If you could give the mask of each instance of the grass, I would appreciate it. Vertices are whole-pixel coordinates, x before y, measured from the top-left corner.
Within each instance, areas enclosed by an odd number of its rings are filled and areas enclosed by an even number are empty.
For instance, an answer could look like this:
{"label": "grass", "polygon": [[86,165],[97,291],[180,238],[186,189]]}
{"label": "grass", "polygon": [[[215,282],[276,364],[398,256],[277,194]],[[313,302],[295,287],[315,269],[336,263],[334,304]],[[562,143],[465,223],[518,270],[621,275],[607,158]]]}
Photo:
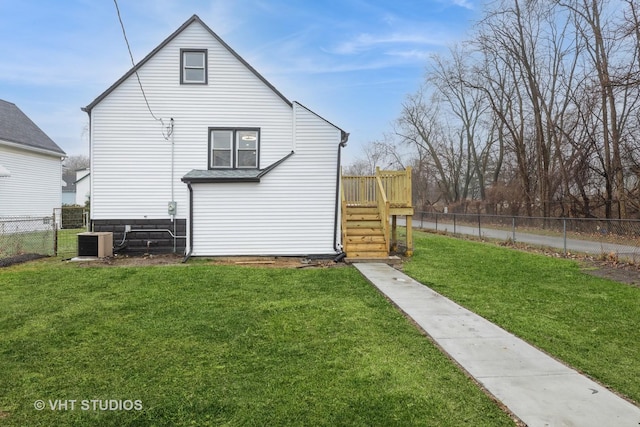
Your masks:
{"label": "grass", "polygon": [[[0,258],[4,258],[27,253],[35,253],[45,255],[54,255],[54,229],[45,230],[15,233],[0,233]],[[77,234],[86,231],[85,227],[76,229],[57,229],[57,253],[59,257],[66,258],[77,255]]]}
{"label": "grass", "polygon": [[[0,269],[0,424],[9,426],[92,425],[102,426],[167,425],[175,426],[198,425],[370,425],[487,426],[514,425],[511,420],[352,268],[307,270],[261,269],[233,266],[215,266],[199,262],[178,266],[90,268],[48,260]],[[139,400],[140,410],[93,410],[91,400],[114,401],[116,406]],[[67,410],[50,410],[57,400],[67,400]],[[35,410],[35,401],[44,400],[45,410]],[[77,400],[71,411],[70,400]]]}
{"label": "grass", "polygon": [[460,240],[431,234],[415,233],[415,255],[405,266],[405,272],[433,289],[506,329],[637,402],[640,402],[640,293],[639,288],[594,277],[582,272],[577,262],[521,252],[489,244]]}
{"label": "grass", "polygon": [[77,255],[78,248],[77,243],[78,239],[77,234],[88,231],[86,228],[76,228],[74,229],[60,229],[57,231],[58,235],[57,237],[58,241],[58,248],[57,252],[59,257],[65,258],[69,258]]}

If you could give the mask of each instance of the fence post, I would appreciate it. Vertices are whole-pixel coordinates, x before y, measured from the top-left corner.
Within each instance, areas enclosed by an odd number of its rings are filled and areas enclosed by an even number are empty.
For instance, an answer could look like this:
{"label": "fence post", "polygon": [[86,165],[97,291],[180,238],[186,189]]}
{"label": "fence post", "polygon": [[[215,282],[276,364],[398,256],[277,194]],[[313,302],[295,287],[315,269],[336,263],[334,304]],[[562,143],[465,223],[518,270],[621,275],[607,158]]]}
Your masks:
{"label": "fence post", "polygon": [[[55,207],[52,214],[52,218],[53,244],[53,252],[54,256],[58,256],[58,229],[56,225],[56,211]],[[62,218],[59,219],[62,220]]]}
{"label": "fence post", "polygon": [[481,217],[479,213],[478,215],[478,224],[479,238],[481,238]]}
{"label": "fence post", "polygon": [[454,212],[453,216],[454,234],[456,234],[456,215]]}
{"label": "fence post", "polygon": [[567,254],[567,237],[566,222],[566,218],[563,218],[563,247],[564,255],[566,258]]}
{"label": "fence post", "polygon": [[435,216],[435,230],[438,231],[438,214],[436,211]]}
{"label": "fence post", "polygon": [[424,224],[423,226],[424,220],[424,212],[421,212],[421,227],[419,228],[424,229]]}
{"label": "fence post", "polygon": [[512,240],[515,244],[516,240],[516,229],[515,231],[516,223],[516,219],[514,215],[512,218]]}

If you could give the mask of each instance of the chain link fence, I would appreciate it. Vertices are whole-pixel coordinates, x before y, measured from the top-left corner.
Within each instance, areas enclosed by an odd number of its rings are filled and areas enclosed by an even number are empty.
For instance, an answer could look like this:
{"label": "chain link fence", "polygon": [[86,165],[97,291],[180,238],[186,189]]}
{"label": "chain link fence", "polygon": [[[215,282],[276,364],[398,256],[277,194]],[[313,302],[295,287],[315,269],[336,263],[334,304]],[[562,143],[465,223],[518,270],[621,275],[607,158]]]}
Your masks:
{"label": "chain link fence", "polygon": [[55,254],[56,223],[53,216],[38,217],[20,216],[15,216],[11,217],[0,217],[0,260],[18,256],[31,255],[36,255],[51,256]]}
{"label": "chain link fence", "polygon": [[88,208],[71,206],[54,209],[54,216],[59,219],[60,228],[57,231],[57,239],[56,255],[62,258],[71,258],[77,256],[77,234],[88,231],[89,229],[89,213]]}
{"label": "chain link fence", "polygon": [[597,219],[587,218],[555,218],[446,213],[416,212],[414,216],[414,226],[438,231],[477,236],[483,238],[506,240],[559,249],[564,254],[579,252],[614,260],[622,260],[635,263],[640,262],[640,220]]}
{"label": "chain link fence", "polygon": [[88,230],[88,210],[80,207],[64,207],[55,209],[51,216],[36,217],[28,216],[22,216],[0,217],[0,265],[9,265],[18,259],[25,260],[42,256],[58,256],[64,258],[71,258],[77,254],[77,234]]}

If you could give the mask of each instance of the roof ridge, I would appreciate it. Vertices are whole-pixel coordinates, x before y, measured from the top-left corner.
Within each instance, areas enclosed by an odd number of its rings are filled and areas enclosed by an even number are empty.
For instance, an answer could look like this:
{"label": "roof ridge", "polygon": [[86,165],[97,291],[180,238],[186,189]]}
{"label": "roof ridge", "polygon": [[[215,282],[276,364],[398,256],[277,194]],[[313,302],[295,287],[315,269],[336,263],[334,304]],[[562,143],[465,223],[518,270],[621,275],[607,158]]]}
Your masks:
{"label": "roof ridge", "polygon": [[182,25],[165,39],[148,54],[106,90],[85,107],[80,109],[88,113],[122,83],[137,71],[156,54],[166,46],[189,26],[195,22],[198,22],[216,40],[235,57],[257,77],[271,89],[277,95],[291,107],[292,103],[234,50],[203,21],[197,14],[193,14],[190,18],[185,21]]}

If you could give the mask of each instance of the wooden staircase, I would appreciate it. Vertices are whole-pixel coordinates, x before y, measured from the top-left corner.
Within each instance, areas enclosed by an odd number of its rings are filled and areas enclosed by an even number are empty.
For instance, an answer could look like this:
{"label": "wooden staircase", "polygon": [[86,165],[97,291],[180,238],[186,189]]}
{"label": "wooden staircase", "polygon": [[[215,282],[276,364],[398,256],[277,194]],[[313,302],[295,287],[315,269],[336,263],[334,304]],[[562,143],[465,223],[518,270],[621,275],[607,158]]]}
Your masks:
{"label": "wooden staircase", "polygon": [[406,237],[407,244],[405,254],[410,256],[413,250],[411,221],[413,213],[413,209],[411,201],[411,167],[401,171],[382,171],[376,168],[376,174],[372,176],[341,176],[341,210],[342,216],[341,229],[343,248],[347,258],[358,259],[375,259],[388,258],[391,250],[397,250],[396,218],[398,214],[406,217],[407,230]]}
{"label": "wooden staircase", "polygon": [[345,236],[344,248],[348,258],[384,258],[388,256],[388,247],[385,238],[382,220],[377,207],[357,206],[346,206],[345,218],[346,230]]}

